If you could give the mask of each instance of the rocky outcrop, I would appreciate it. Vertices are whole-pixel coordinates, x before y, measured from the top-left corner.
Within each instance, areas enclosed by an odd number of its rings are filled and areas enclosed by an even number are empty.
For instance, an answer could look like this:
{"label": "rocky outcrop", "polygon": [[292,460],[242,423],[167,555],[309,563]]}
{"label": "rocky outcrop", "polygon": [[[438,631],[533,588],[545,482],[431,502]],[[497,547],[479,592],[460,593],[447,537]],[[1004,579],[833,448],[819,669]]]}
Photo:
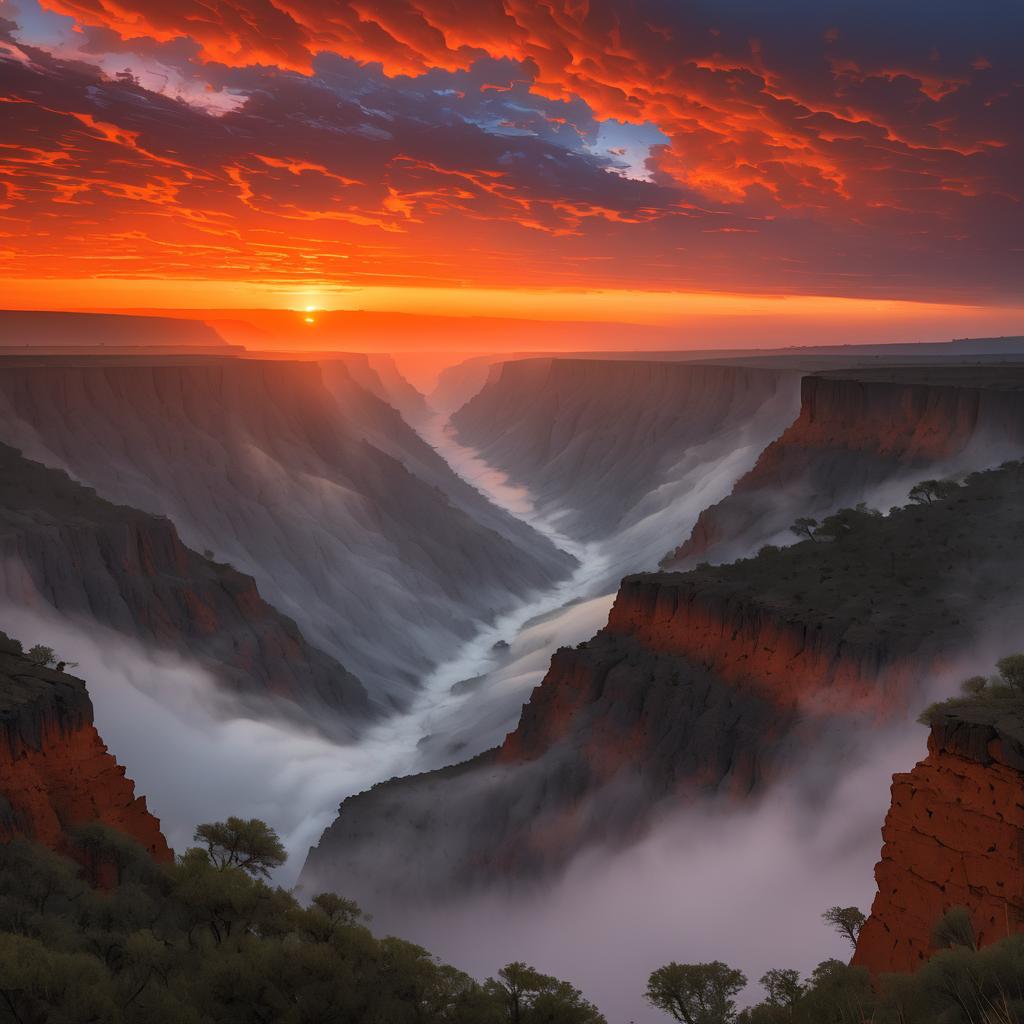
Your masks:
{"label": "rocky outcrop", "polygon": [[633,518],[650,516],[660,489],[667,489],[697,458],[706,465],[719,457],[752,447],[758,451],[791,421],[797,410],[799,376],[795,372],[689,363],[585,359],[526,359],[494,365],[486,386],[451,418],[460,441],[476,447],[487,462],[509,475],[514,482],[528,486],[541,512],[559,513],[559,528],[587,540],[628,526]]}
{"label": "rocky outcrop", "polygon": [[934,926],[945,912],[954,906],[968,907],[979,947],[1024,930],[1024,872],[1020,869],[1024,836],[1024,707],[1019,700],[998,699],[985,702],[959,703],[936,719],[928,738],[928,756],[907,773],[893,776],[891,805],[882,830],[883,848],[875,873],[878,886],[871,913],[859,937],[854,961],[876,974],[913,971],[936,951],[931,938]]}
{"label": "rocky outcrop", "polygon": [[158,861],[169,862],[173,856],[161,832],[159,822],[147,809],[145,798],[135,796],[134,785],[104,745],[93,723],[92,706],[83,681],[37,664],[22,655],[19,646],[0,633],[0,842],[20,835],[59,850],[66,850],[68,829],[97,821],[132,836]]}
{"label": "rocky outcrop", "polygon": [[381,700],[407,701],[423,673],[486,620],[569,572],[574,561],[531,530],[515,542],[481,523],[356,430],[324,383],[321,368],[313,362],[181,359],[170,360],[6,361],[0,368],[0,436],[46,464],[63,468],[110,500],[171,517],[187,545],[254,577],[265,599],[297,621],[307,639],[354,671]]}
{"label": "rocky outcrop", "polygon": [[983,468],[1019,455],[1024,448],[1024,370],[1019,367],[931,367],[842,371],[803,378],[800,415],[760,456],[754,468],[735,483],[731,495],[702,512],[688,540],[663,560],[664,567],[684,567],[698,560],[723,561],[748,554],[764,543],[791,539],[787,529],[797,516],[819,516],[864,500],[886,507],[905,498],[908,487],[921,478]]}
{"label": "rocky outcrop", "polygon": [[333,659],[308,645],[295,623],[264,602],[253,579],[184,546],[171,520],[108,502],[61,472],[24,458],[17,450],[0,444],[0,597],[22,607],[45,601],[63,616],[112,629],[153,649],[171,651],[208,669],[224,686],[243,699],[283,702],[339,734],[351,736],[369,715],[369,702],[360,682]]}
{"label": "rocky outcrop", "polygon": [[815,760],[814,788],[826,794],[838,777],[838,750],[874,725],[907,713],[936,669],[967,648],[993,612],[1024,622],[1024,528],[1018,512],[1024,499],[1024,470],[1018,465],[974,476],[955,496],[926,507],[911,506],[881,518],[862,513],[842,538],[765,551],[755,559],[683,573],[641,574],[624,579],[605,628],[584,645],[559,651],[502,746],[455,768],[383,784],[342,804],[338,818],[311,853],[303,880],[314,886],[341,886],[372,909],[375,904],[489,882],[528,878],[556,870],[588,845],[628,843],[667,810],[699,800],[757,797],[773,779],[796,774],[827,741],[830,757]]}

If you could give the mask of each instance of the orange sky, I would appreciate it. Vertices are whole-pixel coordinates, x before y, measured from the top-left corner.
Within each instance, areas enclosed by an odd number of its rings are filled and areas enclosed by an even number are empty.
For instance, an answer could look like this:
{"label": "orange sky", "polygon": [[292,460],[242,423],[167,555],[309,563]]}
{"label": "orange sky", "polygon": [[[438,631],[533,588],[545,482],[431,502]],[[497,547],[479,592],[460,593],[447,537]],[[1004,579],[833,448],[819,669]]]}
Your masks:
{"label": "orange sky", "polygon": [[712,13],[645,0],[398,0],[366,9],[347,0],[262,3],[131,0],[0,0],[0,112],[0,284],[4,304],[26,307],[315,307],[669,324],[703,340],[758,340],[768,335],[872,340],[1020,331],[1024,271],[1021,121],[1024,87],[1014,14],[971,19],[937,8],[923,18],[876,0],[849,9],[798,0],[781,12],[768,5]]}

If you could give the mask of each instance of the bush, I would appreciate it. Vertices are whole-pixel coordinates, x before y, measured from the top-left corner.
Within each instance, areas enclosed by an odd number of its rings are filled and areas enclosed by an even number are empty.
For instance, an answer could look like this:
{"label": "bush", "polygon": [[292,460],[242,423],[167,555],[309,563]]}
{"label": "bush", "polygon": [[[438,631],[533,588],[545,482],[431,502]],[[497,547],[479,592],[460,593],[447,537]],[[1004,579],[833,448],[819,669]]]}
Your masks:
{"label": "bush", "polygon": [[37,644],[30,648],[27,653],[27,658],[34,663],[41,666],[46,667],[54,665],[57,660],[55,652],[53,648],[41,644]]}
{"label": "bush", "polygon": [[982,700],[986,702],[1003,700],[1018,701],[1024,699],[1024,654],[1017,653],[1001,658],[997,663],[998,674],[990,677],[975,675],[963,680],[960,686],[962,697],[953,697],[931,704],[922,711],[917,720],[922,724],[932,726],[944,715]]}
{"label": "bush", "polygon": [[454,968],[440,963],[426,950],[395,938],[375,939],[355,903],[333,894],[320,894],[304,907],[289,892],[268,883],[242,846],[256,847],[264,867],[275,857],[276,832],[264,823],[233,819],[195,830],[213,847],[188,849],[173,865],[156,865],[132,839],[97,823],[74,829],[70,838],[88,864],[87,875],[95,876],[94,866],[107,865],[106,890],[85,884],[79,864],[25,839],[0,844],[0,1020],[61,1024],[232,1024],[340,1021],[369,1024],[505,1024],[512,1019],[506,982],[514,973],[520,982],[517,1008],[519,1024],[607,1024],[574,987],[524,965],[511,965],[483,986]]}

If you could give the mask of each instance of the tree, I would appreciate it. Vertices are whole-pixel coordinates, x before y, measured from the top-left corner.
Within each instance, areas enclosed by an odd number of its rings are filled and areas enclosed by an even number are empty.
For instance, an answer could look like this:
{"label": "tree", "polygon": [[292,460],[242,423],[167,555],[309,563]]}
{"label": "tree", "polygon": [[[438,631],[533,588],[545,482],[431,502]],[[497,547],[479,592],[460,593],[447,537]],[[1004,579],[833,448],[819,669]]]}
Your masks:
{"label": "tree", "polygon": [[815,532],[819,525],[818,520],[811,517],[798,517],[790,527],[790,531],[796,536],[816,541]]}
{"label": "tree", "polygon": [[260,819],[243,819],[233,816],[222,822],[201,824],[195,829],[194,840],[205,845],[208,858],[213,865],[222,870],[228,867],[236,867],[254,876],[269,877],[271,871],[285,864],[287,853],[276,831]]}
{"label": "tree", "polygon": [[848,940],[854,948],[856,948],[858,936],[866,920],[865,915],[856,907],[844,907],[834,906],[825,912],[822,917],[825,922],[837,932]]}
{"label": "tree", "polygon": [[998,660],[996,664],[999,673],[1006,684],[1024,692],[1024,654],[1017,653],[1007,656]]}
{"label": "tree", "polygon": [[605,1019],[593,1005],[584,999],[581,993],[568,983],[542,973],[522,962],[512,962],[498,971],[498,980],[490,979],[485,989],[502,1005],[503,1019],[512,1024],[606,1024]]}
{"label": "tree", "polygon": [[654,971],[650,976],[645,996],[648,1002],[682,1024],[732,1024],[737,1016],[733,997],[747,985],[747,979],[743,973],[719,961],[709,963],[687,964],[670,963]]}
{"label": "tree", "polygon": [[[804,994],[800,1001],[796,1017],[799,1024],[867,1024],[874,1019],[873,1014],[876,998],[870,975],[864,967],[853,967],[835,959],[822,962],[814,969]],[[922,1021],[913,1024],[926,1024]]]}
{"label": "tree", "polygon": [[116,1011],[111,996],[110,985],[102,964],[95,958],[83,953],[50,951],[37,939],[13,934],[0,934],[0,1002],[9,1012],[5,1019],[18,1022],[42,1022],[57,1020],[70,1022],[105,1021],[114,1020]]}
{"label": "tree", "polygon": [[54,649],[41,644],[37,644],[30,648],[27,654],[27,658],[34,663],[41,666],[46,667],[50,666],[56,663],[56,655]]}
{"label": "tree", "polygon": [[946,499],[959,489],[960,485],[956,482],[951,480],[941,480],[930,479],[921,482],[912,487],[909,493],[910,501],[917,504],[928,504]]}
{"label": "tree", "polygon": [[494,991],[503,991],[507,1008],[507,1019],[514,1024],[520,1024],[525,1010],[529,1004],[530,996],[539,992],[543,984],[543,975],[523,962],[516,961],[509,964],[499,970],[497,980],[494,984]]}
{"label": "tree", "polygon": [[841,509],[825,518],[816,531],[817,535],[831,538],[838,541],[859,531],[866,524],[882,517],[881,511],[870,508],[862,502],[853,507]]}
{"label": "tree", "polygon": [[567,982],[547,977],[547,983],[534,999],[526,1018],[527,1024],[606,1024],[606,1020],[594,1005],[585,999],[580,991]]}
{"label": "tree", "polygon": [[804,990],[798,971],[790,969],[772,969],[760,978],[760,982],[766,993],[766,1002],[771,1006],[791,1008],[797,1003]]}
{"label": "tree", "polygon": [[137,841],[121,831],[97,821],[71,828],[68,833],[71,844],[85,855],[88,873],[93,883],[102,883],[112,872],[118,886],[122,883],[129,874],[139,875],[154,872],[155,865],[147,850]]}
{"label": "tree", "polygon": [[963,680],[960,687],[962,692],[968,696],[978,696],[984,693],[988,681],[985,676],[976,675]]}

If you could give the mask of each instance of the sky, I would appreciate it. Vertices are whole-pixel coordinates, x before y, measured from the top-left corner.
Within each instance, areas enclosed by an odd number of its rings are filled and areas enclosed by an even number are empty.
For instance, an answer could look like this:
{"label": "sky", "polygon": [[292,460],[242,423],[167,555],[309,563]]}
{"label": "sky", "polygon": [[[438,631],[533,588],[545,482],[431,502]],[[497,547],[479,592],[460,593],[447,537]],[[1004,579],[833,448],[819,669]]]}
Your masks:
{"label": "sky", "polygon": [[1023,330],[1024,7],[1015,2],[756,0],[381,0],[0,0],[0,285],[8,305],[351,308],[676,323],[717,308],[732,315],[784,297],[790,312],[837,323],[861,316],[962,326],[976,316],[979,330]]}

